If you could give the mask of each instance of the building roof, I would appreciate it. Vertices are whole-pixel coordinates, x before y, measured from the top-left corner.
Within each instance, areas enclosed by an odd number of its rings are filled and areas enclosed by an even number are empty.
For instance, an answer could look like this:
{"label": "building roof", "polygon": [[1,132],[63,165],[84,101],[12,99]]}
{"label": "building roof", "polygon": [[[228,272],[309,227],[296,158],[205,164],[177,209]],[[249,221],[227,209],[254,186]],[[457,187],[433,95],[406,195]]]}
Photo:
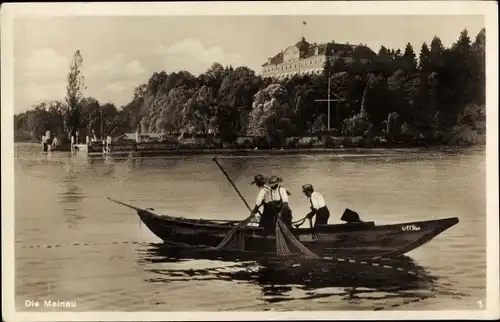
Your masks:
{"label": "building roof", "polygon": [[[329,56],[335,54],[341,56],[348,55],[352,54],[356,49],[364,56],[376,55],[372,50],[365,46],[359,45],[343,44],[331,42],[327,43],[319,44],[309,44],[304,38],[294,45],[300,49],[300,59],[304,59],[310,57],[315,56],[315,51],[317,47],[318,51],[318,55],[325,55]],[[274,65],[283,63],[283,52],[281,52],[270,58],[268,61],[261,66]]]}

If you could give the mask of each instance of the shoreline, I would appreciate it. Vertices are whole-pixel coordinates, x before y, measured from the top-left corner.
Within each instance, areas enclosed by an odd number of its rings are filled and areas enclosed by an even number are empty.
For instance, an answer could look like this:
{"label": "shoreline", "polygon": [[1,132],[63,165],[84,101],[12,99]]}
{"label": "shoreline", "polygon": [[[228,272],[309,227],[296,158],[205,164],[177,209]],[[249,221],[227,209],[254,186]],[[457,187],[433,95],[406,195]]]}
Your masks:
{"label": "shoreline", "polygon": [[[117,157],[151,157],[174,156],[207,155],[250,156],[254,155],[258,156],[287,155],[317,155],[341,153],[356,153],[361,154],[382,153],[386,152],[391,153],[417,153],[434,152],[451,153],[462,152],[472,150],[486,150],[486,145],[444,145],[414,146],[399,144],[392,144],[394,145],[371,147],[361,147],[311,148],[307,147],[299,148],[268,149],[262,148],[258,149],[240,148],[193,148],[185,147],[173,149],[165,149],[136,151],[128,150],[117,151],[110,153],[104,153],[100,151],[93,152],[81,151],[75,153],[91,157],[100,157],[104,156]],[[40,144],[29,142],[14,142],[15,145],[37,146]],[[47,153],[72,153],[68,150],[55,150]]]}

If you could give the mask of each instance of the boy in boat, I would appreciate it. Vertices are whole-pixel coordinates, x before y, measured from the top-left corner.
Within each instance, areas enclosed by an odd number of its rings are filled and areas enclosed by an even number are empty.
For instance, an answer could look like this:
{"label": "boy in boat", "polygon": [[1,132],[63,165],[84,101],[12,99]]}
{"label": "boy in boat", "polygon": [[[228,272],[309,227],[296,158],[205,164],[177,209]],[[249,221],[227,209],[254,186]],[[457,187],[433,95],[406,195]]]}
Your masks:
{"label": "boy in boat", "polygon": [[323,197],[320,193],[316,192],[311,184],[306,184],[302,186],[303,193],[309,198],[311,211],[305,217],[311,221],[313,217],[316,216],[314,227],[318,225],[326,225],[328,221],[330,214],[329,210],[326,205],[325,201]]}

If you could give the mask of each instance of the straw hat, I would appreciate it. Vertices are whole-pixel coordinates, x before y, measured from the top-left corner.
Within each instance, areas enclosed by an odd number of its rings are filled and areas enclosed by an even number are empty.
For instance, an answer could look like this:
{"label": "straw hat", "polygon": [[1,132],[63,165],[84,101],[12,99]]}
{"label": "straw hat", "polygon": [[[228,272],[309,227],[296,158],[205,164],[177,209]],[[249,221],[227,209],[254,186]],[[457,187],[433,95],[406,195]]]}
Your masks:
{"label": "straw hat", "polygon": [[258,174],[254,176],[254,180],[251,183],[252,185],[258,183],[265,183],[266,179],[263,175],[259,174]]}
{"label": "straw hat", "polygon": [[314,191],[313,185],[311,184],[304,184],[302,187],[302,191],[305,192],[309,191],[310,192]]}
{"label": "straw hat", "polygon": [[271,176],[269,179],[268,184],[271,186],[275,186],[284,181],[280,178],[276,176]]}

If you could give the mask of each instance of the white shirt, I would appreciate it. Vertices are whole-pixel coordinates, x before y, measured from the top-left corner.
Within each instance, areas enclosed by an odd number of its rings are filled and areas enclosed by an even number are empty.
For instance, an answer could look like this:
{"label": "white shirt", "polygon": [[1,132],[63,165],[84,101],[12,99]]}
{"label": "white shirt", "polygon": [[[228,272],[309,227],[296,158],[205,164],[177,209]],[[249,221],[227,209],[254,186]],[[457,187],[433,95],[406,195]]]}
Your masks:
{"label": "white shirt", "polygon": [[288,195],[286,189],[283,187],[279,186],[278,188],[274,189],[269,189],[269,201],[277,201],[281,200],[288,203],[289,202],[288,197]]}
{"label": "white shirt", "polygon": [[311,206],[316,210],[326,206],[325,200],[324,199],[322,195],[315,191],[311,194],[310,200],[311,204]]}
{"label": "white shirt", "polygon": [[264,203],[262,202],[268,202],[269,200],[269,193],[268,193],[270,189],[271,188],[266,185],[262,187],[259,192],[256,201],[256,206],[260,206],[259,207]]}

